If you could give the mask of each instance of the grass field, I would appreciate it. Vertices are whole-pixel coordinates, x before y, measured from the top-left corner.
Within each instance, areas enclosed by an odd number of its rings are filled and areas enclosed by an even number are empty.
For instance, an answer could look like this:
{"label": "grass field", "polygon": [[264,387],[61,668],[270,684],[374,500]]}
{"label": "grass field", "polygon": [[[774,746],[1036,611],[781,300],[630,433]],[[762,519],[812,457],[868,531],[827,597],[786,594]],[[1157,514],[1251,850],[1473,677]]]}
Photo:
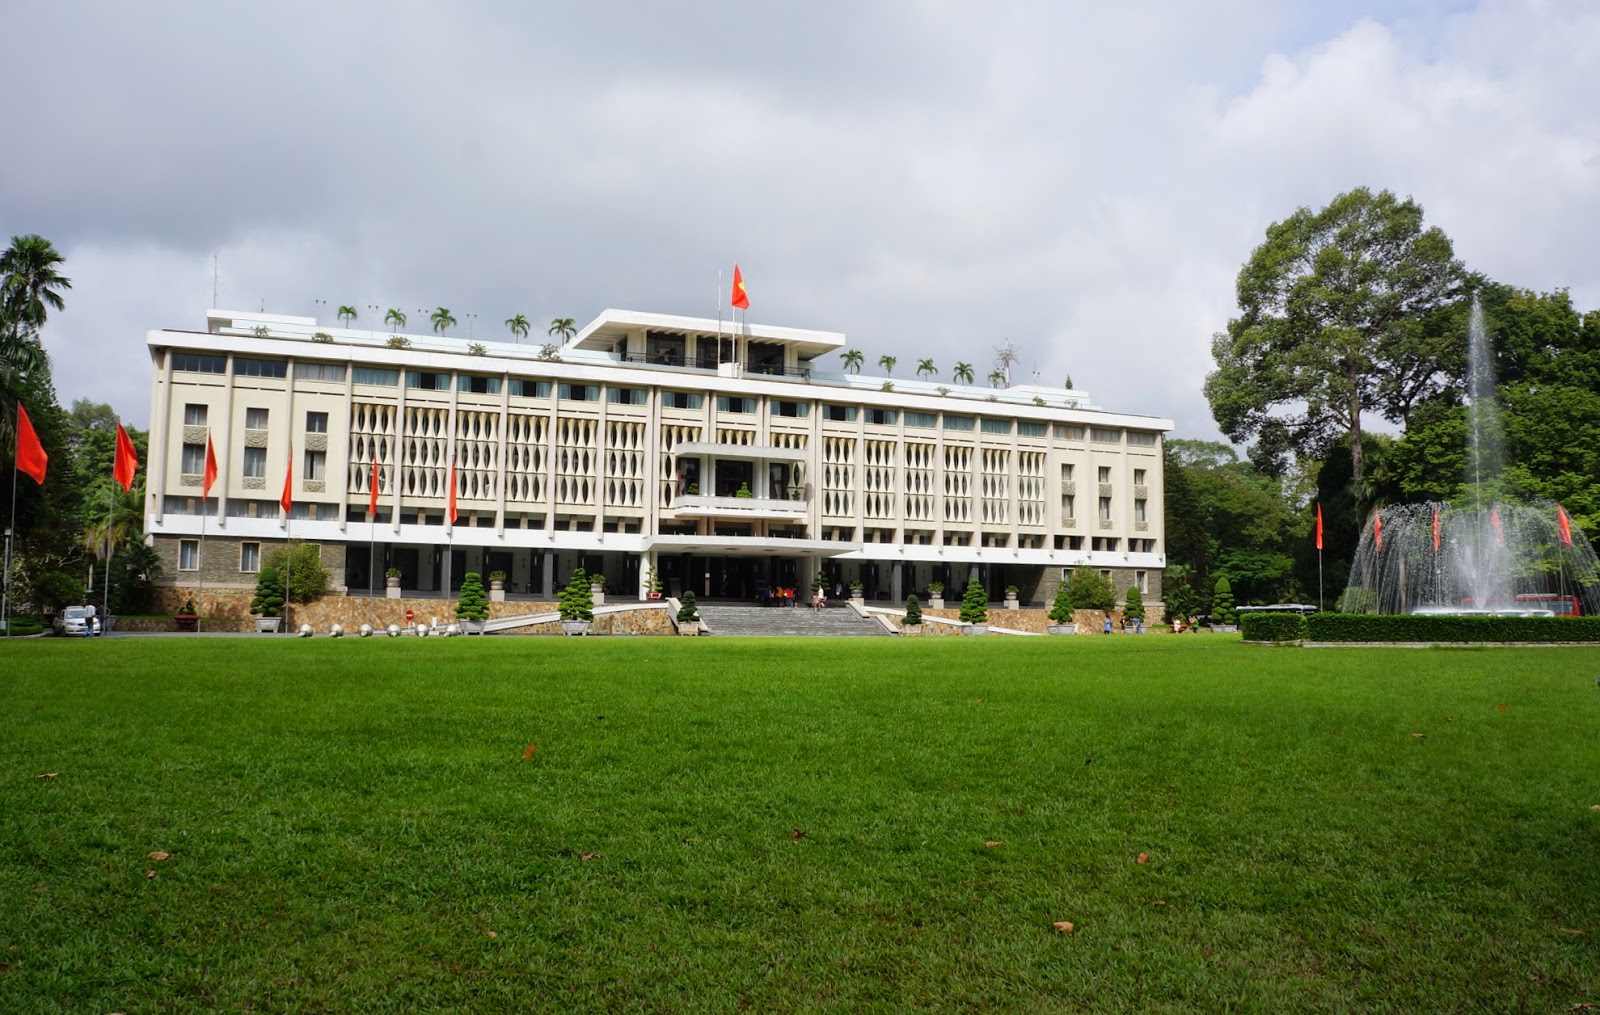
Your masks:
{"label": "grass field", "polygon": [[0,1011],[138,1012],[1002,1010],[1021,1011],[1555,1011],[1600,997],[1600,653],[1592,649],[1286,650],[1246,647],[1227,637],[791,641],[690,639],[48,640],[0,645]]}

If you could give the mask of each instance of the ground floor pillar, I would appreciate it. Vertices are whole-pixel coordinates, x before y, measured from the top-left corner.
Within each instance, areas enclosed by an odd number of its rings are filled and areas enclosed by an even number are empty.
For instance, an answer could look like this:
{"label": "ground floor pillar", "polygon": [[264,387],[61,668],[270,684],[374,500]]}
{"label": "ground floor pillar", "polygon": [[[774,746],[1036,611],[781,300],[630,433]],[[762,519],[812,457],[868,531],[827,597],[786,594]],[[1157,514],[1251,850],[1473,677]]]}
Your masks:
{"label": "ground floor pillar", "polygon": [[553,580],[556,554],[552,551],[542,554],[542,569],[540,591],[542,595],[549,596],[553,594]]}

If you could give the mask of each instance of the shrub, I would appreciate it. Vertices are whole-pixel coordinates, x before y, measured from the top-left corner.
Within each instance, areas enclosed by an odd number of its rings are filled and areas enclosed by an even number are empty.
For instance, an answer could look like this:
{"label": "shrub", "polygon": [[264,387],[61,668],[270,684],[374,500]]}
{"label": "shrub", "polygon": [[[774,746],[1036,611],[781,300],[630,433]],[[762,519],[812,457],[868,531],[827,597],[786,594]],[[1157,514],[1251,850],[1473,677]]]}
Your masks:
{"label": "shrub", "polygon": [[464,576],[459,592],[455,613],[458,619],[470,621],[485,621],[489,614],[487,594],[478,572],[467,572]]}
{"label": "shrub", "polygon": [[491,582],[504,582],[507,578],[507,574],[502,570],[494,570],[488,576],[488,580]]}
{"label": "shrub", "polygon": [[330,577],[322,561],[320,544],[307,542],[292,545],[292,551],[288,552],[283,548],[277,548],[264,555],[263,567],[273,567],[285,576],[286,595],[290,602],[303,605],[315,601],[327,594]]}
{"label": "shrub", "polygon": [[1225,576],[1219,576],[1214,586],[1211,613],[1214,624],[1226,626],[1237,624],[1237,614],[1234,607],[1234,599],[1230,584]]}
{"label": "shrub", "polygon": [[69,605],[76,605],[82,603],[84,598],[84,585],[80,579],[61,571],[45,571],[34,580],[32,592],[38,606],[48,613],[54,613]]}
{"label": "shrub", "polygon": [[333,343],[333,337],[327,332],[318,331],[312,335],[311,340],[318,343]]}
{"label": "shrub", "polygon": [[928,583],[927,589],[931,596],[936,597],[942,597],[945,587],[943,583],[939,581],[932,581]]}
{"label": "shrub", "polygon": [[568,584],[559,595],[558,610],[561,621],[593,620],[593,604],[590,580],[583,568],[577,568],[572,574]]}
{"label": "shrub", "polygon": [[1129,586],[1123,611],[1126,618],[1130,620],[1143,621],[1145,617],[1145,608],[1142,599],[1142,595],[1137,586]]}
{"label": "shrub", "polygon": [[651,593],[660,594],[664,592],[664,583],[660,577],[657,569],[655,565],[649,565],[646,577],[646,586],[647,592]]}
{"label": "shrub", "polygon": [[1079,567],[1073,569],[1067,580],[1071,600],[1078,608],[1108,611],[1114,609],[1116,604],[1116,595],[1109,579],[1096,569],[1088,567]]}
{"label": "shrub", "polygon": [[987,596],[982,586],[976,578],[971,578],[966,586],[958,616],[962,622],[977,624],[986,623],[988,618],[987,603]]}
{"label": "shrub", "polygon": [[913,594],[907,597],[905,614],[901,622],[902,626],[920,625],[922,621],[922,611],[919,598]]}
{"label": "shrub", "polygon": [[469,354],[475,356],[485,356],[487,352],[486,346],[481,343],[474,342],[469,344],[468,349]]}
{"label": "shrub", "polygon": [[587,576],[590,586],[597,586],[603,588],[606,586],[606,578],[603,574],[598,573]]}
{"label": "shrub", "polygon": [[250,613],[265,617],[277,617],[281,615],[284,604],[284,588],[282,576],[274,566],[264,565],[259,573],[254,596],[250,605]]}
{"label": "shrub", "polygon": [[407,349],[411,348],[411,343],[409,339],[400,335],[390,335],[385,344],[388,348],[397,349]]}
{"label": "shrub", "polygon": [[1296,613],[1281,613],[1253,612],[1240,616],[1240,627],[1244,641],[1276,643],[1302,641],[1308,637],[1307,617]]}
{"label": "shrub", "polygon": [[753,497],[753,493],[747,483],[742,482],[734,496],[743,499],[749,499]]}
{"label": "shrub", "polygon": [[1310,640],[1320,642],[1600,642],[1600,617],[1532,617],[1347,614],[1319,613],[1308,618],[1307,625]]}
{"label": "shrub", "polygon": [[685,590],[681,599],[677,619],[680,624],[699,622],[695,593],[691,590]]}
{"label": "shrub", "polygon": [[402,570],[397,567],[391,567],[386,570],[385,574],[386,578],[394,579],[398,579],[402,577]]}
{"label": "shrub", "polygon": [[1074,620],[1074,606],[1067,582],[1063,581],[1058,586],[1048,617],[1054,624],[1061,625],[1073,624]]}
{"label": "shrub", "polygon": [[43,624],[39,618],[31,617],[11,616],[8,621],[9,625],[9,631],[4,628],[0,628],[0,637],[23,637],[40,634],[43,630]]}

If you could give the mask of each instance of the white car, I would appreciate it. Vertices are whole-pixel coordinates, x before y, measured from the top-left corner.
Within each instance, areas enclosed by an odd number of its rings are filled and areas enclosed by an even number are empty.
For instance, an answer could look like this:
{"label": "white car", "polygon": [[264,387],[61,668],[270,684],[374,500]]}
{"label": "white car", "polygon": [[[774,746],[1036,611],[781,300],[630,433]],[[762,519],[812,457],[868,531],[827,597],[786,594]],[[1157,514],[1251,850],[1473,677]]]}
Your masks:
{"label": "white car", "polygon": [[82,636],[88,633],[86,626],[87,620],[85,606],[71,606],[64,609],[56,615],[53,626],[55,633],[60,636]]}

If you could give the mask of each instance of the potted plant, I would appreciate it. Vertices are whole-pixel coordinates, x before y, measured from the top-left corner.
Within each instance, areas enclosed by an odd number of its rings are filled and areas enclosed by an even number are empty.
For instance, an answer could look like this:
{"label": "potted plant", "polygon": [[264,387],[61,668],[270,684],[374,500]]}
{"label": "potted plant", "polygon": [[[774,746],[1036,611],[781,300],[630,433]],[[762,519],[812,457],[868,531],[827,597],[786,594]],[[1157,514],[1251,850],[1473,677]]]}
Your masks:
{"label": "potted plant", "polygon": [[176,630],[180,632],[193,632],[197,630],[198,614],[192,597],[186,600],[174,617]]}
{"label": "potted plant", "polygon": [[1019,587],[1015,585],[1007,585],[1005,591],[1005,609],[1014,611],[1020,609],[1019,596]]}
{"label": "potted plant", "polygon": [[489,575],[489,602],[505,602],[505,583],[507,576],[505,572],[500,570],[494,570]]}
{"label": "potted plant", "polygon": [[1123,612],[1126,619],[1134,623],[1133,629],[1135,633],[1143,633],[1143,623],[1145,616],[1145,607],[1142,600],[1142,594],[1136,585],[1129,587],[1127,594]]}
{"label": "potted plant", "polygon": [[850,595],[853,600],[860,600],[864,598],[864,586],[861,581],[857,580],[850,583]]}
{"label": "potted plant", "polygon": [[959,613],[959,619],[966,625],[962,630],[963,635],[986,635],[988,630],[987,596],[983,587],[977,578],[971,578],[966,586]]}
{"label": "potted plant", "polygon": [[568,584],[560,593],[558,607],[563,633],[569,636],[586,635],[593,618],[591,583],[589,578],[581,567],[573,572]]}
{"label": "potted plant", "polygon": [[922,611],[919,598],[913,594],[907,597],[905,614],[901,621],[903,635],[920,635],[922,631]]}
{"label": "potted plant", "polygon": [[664,591],[664,585],[654,564],[648,566],[646,577],[646,599],[653,601],[662,599]]}
{"label": "potted plant", "polygon": [[741,481],[741,485],[735,493],[735,498],[744,499],[753,499],[753,494],[747,483]]}
{"label": "potted plant", "polygon": [[1077,630],[1074,607],[1067,581],[1063,580],[1058,586],[1048,617],[1051,622],[1047,627],[1047,634],[1075,634]]}
{"label": "potted plant", "polygon": [[479,572],[467,572],[464,576],[458,595],[455,613],[463,633],[482,635],[489,615],[488,599]]}
{"label": "potted plant", "polygon": [[1214,633],[1231,632],[1236,630],[1237,617],[1231,585],[1225,576],[1219,576],[1214,586],[1212,608],[1211,612],[1212,622],[1211,628]]}
{"label": "potted plant", "polygon": [[596,574],[588,576],[591,589],[591,605],[605,605],[605,591],[606,579],[603,574]]}
{"label": "potted plant", "polygon": [[399,568],[392,567],[386,570],[386,598],[393,599],[401,599],[401,583],[402,573]]}
{"label": "potted plant", "polygon": [[941,582],[936,580],[928,583],[927,589],[929,596],[929,607],[933,609],[944,609],[945,607],[943,596],[945,585]]}
{"label": "potted plant", "polygon": [[686,589],[680,602],[680,608],[677,615],[678,626],[680,635],[694,636],[700,634],[700,619],[697,609],[696,599],[693,590]]}
{"label": "potted plant", "polygon": [[281,617],[285,596],[283,581],[277,569],[271,566],[264,566],[259,573],[254,597],[250,605],[250,612],[257,616],[257,633],[277,633],[280,629],[282,621]]}

